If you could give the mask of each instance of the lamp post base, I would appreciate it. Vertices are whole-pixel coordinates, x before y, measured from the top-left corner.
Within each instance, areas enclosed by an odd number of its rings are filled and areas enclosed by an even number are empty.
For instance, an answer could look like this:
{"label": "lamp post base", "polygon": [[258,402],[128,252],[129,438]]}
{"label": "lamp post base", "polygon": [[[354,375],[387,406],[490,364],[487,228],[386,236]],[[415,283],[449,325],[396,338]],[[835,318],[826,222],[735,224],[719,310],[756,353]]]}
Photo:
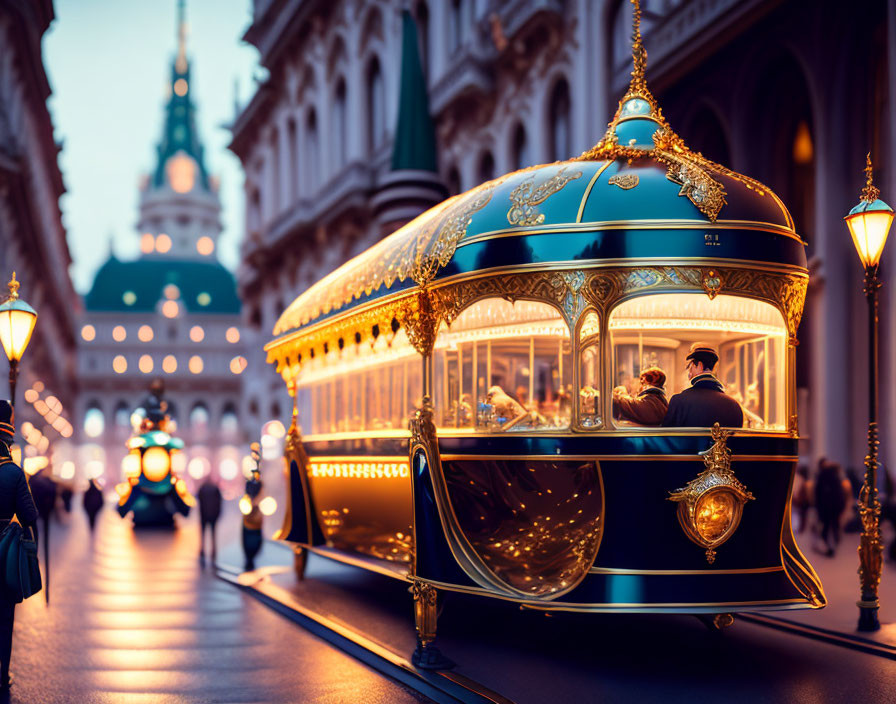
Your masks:
{"label": "lamp post base", "polygon": [[860,610],[860,614],[858,623],[857,630],[861,632],[872,632],[880,630],[881,626],[878,618],[879,602],[876,600],[872,602],[859,601],[857,604]]}

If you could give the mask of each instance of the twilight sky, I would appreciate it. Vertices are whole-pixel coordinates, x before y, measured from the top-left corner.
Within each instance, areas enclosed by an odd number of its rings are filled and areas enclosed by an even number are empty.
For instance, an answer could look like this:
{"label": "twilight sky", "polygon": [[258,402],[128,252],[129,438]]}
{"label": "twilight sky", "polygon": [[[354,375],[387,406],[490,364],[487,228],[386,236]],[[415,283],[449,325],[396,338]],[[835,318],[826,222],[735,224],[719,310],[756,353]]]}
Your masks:
{"label": "twilight sky", "polygon": [[[43,41],[44,60],[53,93],[48,101],[58,141],[65,142],[59,160],[67,191],[60,202],[74,264],[71,274],[78,292],[87,293],[96,270],[108,257],[110,236],[114,236],[116,256],[126,260],[138,255],[138,178],[154,167],[154,149],[161,135],[167,82],[176,47],[176,0],[55,0],[56,18]],[[191,92],[197,105],[199,133],[205,147],[206,167],[220,178],[224,229],[218,252],[222,263],[232,270],[236,268],[243,221],[242,173],[237,158],[226,149],[230,133],[223,127],[232,122],[234,111],[234,82],[239,81],[239,102],[244,105],[254,91],[257,51],[239,40],[251,19],[251,0],[187,0],[188,47],[192,76]]]}

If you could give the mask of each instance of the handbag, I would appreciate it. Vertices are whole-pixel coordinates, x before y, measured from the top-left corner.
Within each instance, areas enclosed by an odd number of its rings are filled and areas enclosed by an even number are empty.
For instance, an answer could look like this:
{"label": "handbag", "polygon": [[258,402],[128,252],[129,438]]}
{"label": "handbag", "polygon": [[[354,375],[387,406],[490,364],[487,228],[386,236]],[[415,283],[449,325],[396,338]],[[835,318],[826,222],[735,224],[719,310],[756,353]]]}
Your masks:
{"label": "handbag", "polygon": [[26,537],[22,525],[11,522],[0,534],[0,574],[3,590],[6,596],[15,603],[19,603],[40,591],[42,587],[38,556],[38,551],[33,529],[30,538]]}

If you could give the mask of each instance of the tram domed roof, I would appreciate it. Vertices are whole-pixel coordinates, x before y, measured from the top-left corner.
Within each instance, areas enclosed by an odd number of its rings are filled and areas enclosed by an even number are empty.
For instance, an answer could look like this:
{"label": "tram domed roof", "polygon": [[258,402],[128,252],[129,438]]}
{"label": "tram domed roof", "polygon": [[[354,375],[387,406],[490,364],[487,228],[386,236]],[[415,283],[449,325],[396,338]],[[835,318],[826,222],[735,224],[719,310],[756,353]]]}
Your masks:
{"label": "tram domed roof", "polygon": [[643,70],[646,59],[636,18],[633,80],[604,136],[594,148],[573,159],[523,169],[480,185],[434,207],[312,286],[289,306],[275,325],[275,336],[292,331],[371,300],[419,286],[438,285],[445,280],[484,271],[560,263],[588,265],[598,260],[660,260],[708,258],[771,263],[806,268],[805,250],[786,207],[768,187],[694,153],[668,125],[646,83]]}

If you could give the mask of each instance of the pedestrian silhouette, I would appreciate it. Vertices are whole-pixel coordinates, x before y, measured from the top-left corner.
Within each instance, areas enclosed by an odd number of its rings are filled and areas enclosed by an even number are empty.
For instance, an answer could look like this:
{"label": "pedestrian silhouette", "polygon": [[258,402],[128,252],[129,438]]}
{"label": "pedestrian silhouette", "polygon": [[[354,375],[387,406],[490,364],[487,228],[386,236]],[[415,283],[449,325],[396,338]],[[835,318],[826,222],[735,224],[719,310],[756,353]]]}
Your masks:
{"label": "pedestrian silhouette", "polygon": [[846,507],[849,490],[848,481],[843,478],[840,464],[823,459],[819,461],[819,466],[815,489],[815,503],[818,519],[821,525],[820,535],[824,548],[823,553],[832,558],[840,541],[840,523],[841,517]]}
{"label": "pedestrian silhouette", "polygon": [[91,479],[83,497],[83,506],[88,518],[89,526],[92,534],[95,526],[96,517],[104,505],[104,500],[102,492],[95,479]]}
{"label": "pedestrian silhouette", "polygon": [[[0,399],[0,533],[8,527],[14,515],[22,525],[36,534],[36,523],[39,516],[27,479],[22,469],[12,461],[9,447],[13,440],[14,426],[14,415],[10,402]],[[10,684],[9,674],[13,631],[15,602],[5,587],[5,580],[0,580],[0,584],[5,588],[0,589],[0,691],[8,691]]]}
{"label": "pedestrian silhouette", "polygon": [[47,471],[43,469],[32,475],[29,482],[34,501],[43,524],[44,560],[44,589],[45,601],[49,604],[50,584],[49,537],[49,526],[50,518],[55,508],[57,495],[57,488],[56,484]]}
{"label": "pedestrian silhouette", "polygon": [[205,564],[205,535],[207,526],[211,534],[211,554],[212,562],[216,561],[216,524],[220,516],[222,503],[222,494],[217,484],[209,475],[201,485],[197,494],[200,516],[200,560]]}

